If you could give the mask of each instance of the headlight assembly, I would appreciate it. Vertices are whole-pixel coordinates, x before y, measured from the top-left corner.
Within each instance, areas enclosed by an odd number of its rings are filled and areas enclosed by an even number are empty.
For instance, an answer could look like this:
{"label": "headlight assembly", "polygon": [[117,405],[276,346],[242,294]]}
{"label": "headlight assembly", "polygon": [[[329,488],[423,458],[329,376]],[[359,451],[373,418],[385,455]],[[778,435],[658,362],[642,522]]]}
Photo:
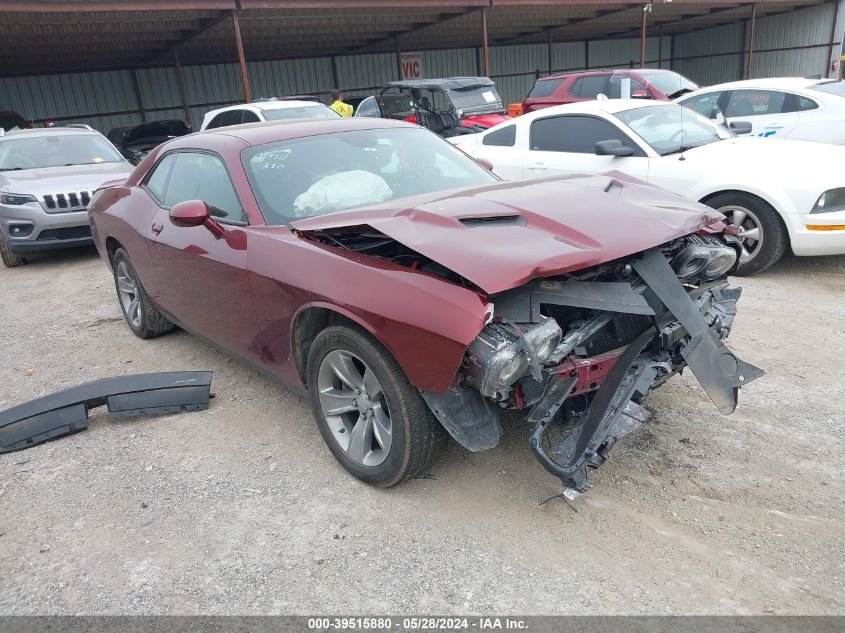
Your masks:
{"label": "headlight assembly", "polygon": [[31,195],[25,195],[6,193],[2,193],[0,196],[0,203],[8,205],[22,205],[31,202],[37,202],[37,199]]}
{"label": "headlight assembly", "polygon": [[527,372],[532,361],[531,354],[535,356],[534,362],[542,364],[547,360],[559,343],[562,332],[554,319],[545,319],[542,323],[524,328],[520,336],[514,327],[506,323],[492,323],[487,325],[469,347],[467,353],[469,360],[469,373],[480,393],[488,397],[494,397],[497,393],[508,389],[513,383]]}
{"label": "headlight assembly", "polygon": [[826,191],[820,195],[810,213],[814,214],[845,210],[845,188],[834,188]]}
{"label": "headlight assembly", "polygon": [[687,244],[675,257],[672,262],[673,268],[680,279],[697,279],[710,280],[715,279],[727,273],[736,264],[737,252],[732,247],[725,245],[713,238],[706,238],[692,234],[686,238]]}

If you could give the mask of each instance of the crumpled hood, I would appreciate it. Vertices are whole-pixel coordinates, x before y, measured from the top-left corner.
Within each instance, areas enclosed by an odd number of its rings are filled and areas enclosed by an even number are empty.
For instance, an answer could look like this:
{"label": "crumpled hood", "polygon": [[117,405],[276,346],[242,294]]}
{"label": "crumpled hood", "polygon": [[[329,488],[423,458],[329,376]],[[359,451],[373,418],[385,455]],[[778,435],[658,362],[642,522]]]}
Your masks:
{"label": "crumpled hood", "polygon": [[84,191],[93,192],[105,182],[129,176],[135,168],[126,161],[115,162],[86,165],[66,166],[35,169],[1,171],[0,176],[0,191],[25,195],[32,195],[40,200],[42,196],[75,191]]}
{"label": "crumpled hood", "polygon": [[490,295],[519,286],[535,278],[551,276],[588,267],[636,253],[696,231],[724,218],[721,214],[705,206],[651,186],[616,172],[598,176],[570,176],[520,182],[510,182],[398,200],[376,206],[299,220],[292,223],[293,228],[307,236],[308,232],[348,227],[369,226],[462,276]]}

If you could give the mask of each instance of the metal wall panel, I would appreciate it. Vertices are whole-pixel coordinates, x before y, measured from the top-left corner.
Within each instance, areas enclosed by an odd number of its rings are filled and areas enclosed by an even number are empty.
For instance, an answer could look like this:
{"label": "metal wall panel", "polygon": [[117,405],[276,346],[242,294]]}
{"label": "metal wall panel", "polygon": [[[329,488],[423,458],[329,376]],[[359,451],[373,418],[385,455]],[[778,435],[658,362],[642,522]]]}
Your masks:
{"label": "metal wall panel", "polygon": [[[601,68],[639,66],[640,62],[640,38],[633,38],[602,40],[594,40],[589,42],[589,63],[591,68]],[[646,61],[656,62],[658,58],[659,37],[648,37],[646,41]],[[664,46],[664,58],[667,53]],[[657,64],[646,64],[650,66]]]}
{"label": "metal wall panel", "polygon": [[426,51],[422,52],[423,70],[425,77],[431,78],[457,76],[475,76],[478,72],[476,49],[472,48]]}
{"label": "metal wall panel", "polygon": [[[674,54],[675,59],[679,61],[686,57],[709,55],[721,52],[728,53],[732,52],[739,53],[742,49],[742,44],[746,33],[743,22],[736,23],[682,34],[675,35]],[[713,58],[714,63],[721,64],[720,58]],[[756,25],[759,29],[762,20]]]}
{"label": "metal wall panel", "polygon": [[554,43],[552,48],[553,60],[553,71],[565,71],[585,68],[586,62],[585,54],[586,47],[584,42],[567,42],[565,43]]}
{"label": "metal wall panel", "polygon": [[[834,10],[834,6],[831,2],[791,12],[757,19],[754,46],[756,50],[778,49],[828,43],[829,39]],[[800,55],[804,51],[794,51]]]}
{"label": "metal wall panel", "polygon": [[721,55],[717,57],[705,57],[681,60],[675,62],[672,69],[703,86],[735,81],[741,78],[743,69],[743,57],[737,53],[729,55]]}
{"label": "metal wall panel", "polygon": [[313,58],[315,59],[284,60],[248,63],[248,70],[252,92],[255,97],[267,97],[289,95],[327,95],[333,87],[332,67],[330,58]]}
{"label": "metal wall panel", "polygon": [[340,87],[349,94],[362,93],[366,94],[382,86],[386,83],[397,79],[397,69],[395,53],[381,54],[351,55],[336,58]]}

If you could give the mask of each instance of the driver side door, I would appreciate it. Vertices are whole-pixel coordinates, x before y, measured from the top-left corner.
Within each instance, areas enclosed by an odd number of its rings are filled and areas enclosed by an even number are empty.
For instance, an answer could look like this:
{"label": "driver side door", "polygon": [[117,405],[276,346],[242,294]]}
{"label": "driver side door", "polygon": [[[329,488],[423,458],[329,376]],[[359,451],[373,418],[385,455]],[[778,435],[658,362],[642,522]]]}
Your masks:
{"label": "driver side door", "polygon": [[[537,178],[559,174],[594,174],[617,170],[643,180],[648,180],[649,160],[644,151],[623,131],[605,119],[588,115],[559,115],[536,119],[531,124],[529,132],[529,148],[523,162],[523,178]],[[596,156],[596,142],[608,140],[617,140],[635,149],[631,156]]]}

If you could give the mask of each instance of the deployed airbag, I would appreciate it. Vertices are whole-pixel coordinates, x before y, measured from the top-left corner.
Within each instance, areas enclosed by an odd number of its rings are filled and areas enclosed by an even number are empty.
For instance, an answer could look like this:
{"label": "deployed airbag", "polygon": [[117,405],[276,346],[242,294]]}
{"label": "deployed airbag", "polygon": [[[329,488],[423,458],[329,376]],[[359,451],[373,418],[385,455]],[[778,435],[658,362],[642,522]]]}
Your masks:
{"label": "deployed airbag", "polygon": [[338,211],[360,206],[380,203],[388,200],[393,196],[393,192],[384,179],[377,175],[363,170],[355,170],[335,174],[321,178],[294,200],[294,207],[297,217],[308,217],[318,212]]}

